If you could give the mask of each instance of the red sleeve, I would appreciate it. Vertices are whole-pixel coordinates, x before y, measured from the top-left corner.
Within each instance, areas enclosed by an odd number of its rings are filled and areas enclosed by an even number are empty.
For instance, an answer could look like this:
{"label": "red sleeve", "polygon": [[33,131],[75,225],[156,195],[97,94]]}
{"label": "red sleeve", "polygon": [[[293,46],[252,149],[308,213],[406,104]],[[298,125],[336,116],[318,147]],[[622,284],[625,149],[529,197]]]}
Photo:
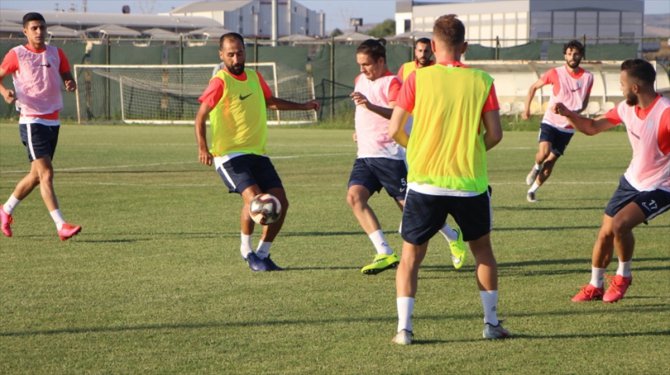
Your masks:
{"label": "red sleeve", "polygon": [[392,79],[389,85],[387,98],[388,97],[388,102],[396,102],[402,85],[400,81],[396,76],[394,79]]}
{"label": "red sleeve", "polygon": [[263,77],[260,73],[261,72],[257,72],[257,73],[264,97],[266,100],[272,97],[274,95],[273,94],[269,86]]}
{"label": "red sleeve", "polygon": [[618,105],[608,111],[604,116],[604,118],[610,122],[611,124],[616,125],[622,123],[622,120],[619,115],[617,109],[619,104],[620,106],[621,104],[620,102]]}
{"label": "red sleeve", "polygon": [[218,78],[210,80],[209,85],[198,99],[199,102],[205,104],[211,108],[214,108],[222,98],[225,85],[224,81]]}
{"label": "red sleeve", "polygon": [[18,59],[15,51],[12,48],[5,56],[0,67],[1,68],[5,71],[7,75],[13,73],[17,71],[19,67],[18,63]]}
{"label": "red sleeve", "polygon": [[659,148],[664,155],[670,154],[670,108],[666,108],[661,116],[658,133],[658,140]]}
{"label": "red sleeve", "polygon": [[397,96],[396,105],[411,113],[414,109],[416,93],[416,76],[415,72],[412,72],[403,83]]}
{"label": "red sleeve", "polygon": [[404,64],[402,64],[399,69],[397,73],[397,77],[398,79],[402,84],[403,80],[403,76],[404,68]]}
{"label": "red sleeve", "polygon": [[556,70],[553,68],[544,73],[540,78],[545,85],[548,84],[554,84],[558,82],[558,78]]}
{"label": "red sleeve", "polygon": [[482,109],[482,113],[489,112],[487,111],[499,110],[500,108],[496,92],[495,87],[492,83],[490,91],[489,89],[489,94],[484,105]]}
{"label": "red sleeve", "polygon": [[60,61],[59,73],[62,75],[62,74],[69,73],[70,71],[70,67],[69,62],[66,55],[65,54],[62,50],[62,49],[58,48],[58,53]]}

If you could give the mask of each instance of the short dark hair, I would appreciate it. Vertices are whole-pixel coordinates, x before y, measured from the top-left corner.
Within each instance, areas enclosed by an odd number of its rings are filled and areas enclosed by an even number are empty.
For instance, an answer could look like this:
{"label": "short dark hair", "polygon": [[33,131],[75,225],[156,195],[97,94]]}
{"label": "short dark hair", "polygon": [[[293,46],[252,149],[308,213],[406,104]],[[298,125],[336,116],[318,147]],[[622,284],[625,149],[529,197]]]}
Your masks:
{"label": "short dark hair", "polygon": [[439,17],[435,22],[433,29],[433,36],[434,38],[444,42],[450,46],[456,46],[465,42],[465,25],[453,14],[447,14]]}
{"label": "short dark hair", "polygon": [[45,19],[44,18],[40,13],[34,12],[29,12],[23,16],[23,27],[27,27],[25,26],[31,21],[40,21],[44,23],[46,23]]}
{"label": "short dark hair", "polygon": [[430,45],[431,44],[431,40],[429,38],[423,37],[416,40],[415,45],[415,46],[419,44],[419,43],[424,44]]}
{"label": "short dark hair", "polygon": [[656,72],[652,64],[645,60],[641,59],[629,59],[624,61],[621,65],[621,71],[626,71],[629,76],[637,79],[648,85],[653,87],[654,82],[656,78]]}
{"label": "short dark hair", "polygon": [[244,48],[244,39],[242,35],[238,33],[233,32],[229,32],[229,33],[224,34],[220,37],[219,44],[219,48],[221,49],[223,48],[223,44],[225,40],[238,40],[242,45]]}
{"label": "short dark hair", "polygon": [[358,46],[356,52],[357,54],[361,53],[370,56],[375,62],[382,58],[386,61],[386,50],[383,44],[379,40],[373,39],[367,39]]}
{"label": "short dark hair", "polygon": [[568,49],[575,49],[583,56],[585,52],[585,47],[580,41],[576,40],[572,40],[563,45],[563,54],[565,54],[566,53]]}

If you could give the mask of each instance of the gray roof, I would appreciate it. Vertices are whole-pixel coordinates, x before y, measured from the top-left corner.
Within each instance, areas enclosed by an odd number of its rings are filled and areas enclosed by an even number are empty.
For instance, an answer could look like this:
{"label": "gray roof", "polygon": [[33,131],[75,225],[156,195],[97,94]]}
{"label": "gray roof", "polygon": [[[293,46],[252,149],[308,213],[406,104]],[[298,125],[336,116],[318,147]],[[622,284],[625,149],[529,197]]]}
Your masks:
{"label": "gray roof", "polygon": [[188,32],[188,35],[206,35],[210,37],[220,38],[222,35],[231,32],[230,30],[220,27],[207,27],[209,28],[204,28]]}
{"label": "gray roof", "polygon": [[54,25],[56,26],[51,26],[47,28],[47,32],[53,37],[61,38],[62,37],[77,37],[80,35],[79,31],[73,29],[58,25]]}
{"label": "gray roof", "polygon": [[4,20],[5,19],[0,19],[0,32],[15,32],[22,33],[23,29],[23,26],[19,23],[12,22]]}
{"label": "gray roof", "polygon": [[86,32],[96,32],[110,36],[128,36],[132,37],[141,35],[141,33],[137,31],[121,26],[112,24],[107,24],[105,25],[97,26],[86,29]]}
{"label": "gray roof", "polygon": [[[58,12],[50,11],[41,12],[45,18],[48,26],[53,25],[61,25],[75,29],[80,30],[103,24],[115,24],[130,28],[143,29],[157,27],[172,30],[190,30],[200,28],[215,26],[221,26],[219,23],[212,19],[204,17],[184,16],[160,15],[119,14],[105,13]],[[22,24],[22,18],[26,11],[20,10],[0,9],[0,22],[7,21]]]}
{"label": "gray roof", "polygon": [[163,29],[157,28],[153,28],[142,31],[142,34],[152,37],[152,39],[163,40],[173,41],[180,40],[180,34],[174,33]]}
{"label": "gray roof", "polygon": [[336,41],[364,41],[370,39],[377,39],[374,37],[369,35],[356,32],[348,32],[350,33],[345,33],[341,35],[334,37],[335,42]]}
{"label": "gray roof", "polygon": [[230,11],[238,9],[252,2],[252,0],[234,0],[230,1],[196,1],[173,9],[168,13],[173,14],[178,14],[191,13],[215,11]]}

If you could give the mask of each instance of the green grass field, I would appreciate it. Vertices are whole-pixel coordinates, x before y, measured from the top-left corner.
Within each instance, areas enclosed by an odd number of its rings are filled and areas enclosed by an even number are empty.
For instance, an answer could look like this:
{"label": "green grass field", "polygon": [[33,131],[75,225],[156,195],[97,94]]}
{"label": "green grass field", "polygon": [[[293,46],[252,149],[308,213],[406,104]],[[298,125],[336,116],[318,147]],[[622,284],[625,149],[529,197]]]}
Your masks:
{"label": "green grass field", "polygon": [[[538,204],[526,203],[524,181],[536,149],[536,132],[507,132],[501,144],[489,153],[495,224],[492,237],[500,271],[500,316],[516,338],[495,342],[482,340],[482,312],[473,273],[472,256],[460,271],[453,270],[443,238],[434,238],[422,269],[414,322],[416,345],[401,348],[390,343],[396,327],[394,270],[365,278],[358,269],[372,260],[374,250],[345,203],[346,184],[355,153],[349,129],[270,129],[269,152],[284,182],[291,203],[284,229],[273,245],[273,259],[288,271],[254,275],[239,256],[239,196],[228,194],[213,169],[199,165],[192,127],[160,126],[63,126],[55,162],[55,184],[65,218],[84,227],[81,235],[61,243],[37,190],[15,210],[14,238],[0,237],[0,374],[144,373],[439,374],[449,373],[570,374],[667,374],[670,364],[670,213],[636,229],[637,246],[633,264],[634,282],[624,300],[611,306],[601,303],[574,304],[568,299],[589,279],[591,250],[605,206],[632,154],[624,132],[611,132],[591,138],[577,134],[548,183],[538,192]],[[29,166],[15,123],[0,125],[0,204]],[[399,250],[402,238],[396,233],[401,213],[384,193],[370,200],[392,245]]]}

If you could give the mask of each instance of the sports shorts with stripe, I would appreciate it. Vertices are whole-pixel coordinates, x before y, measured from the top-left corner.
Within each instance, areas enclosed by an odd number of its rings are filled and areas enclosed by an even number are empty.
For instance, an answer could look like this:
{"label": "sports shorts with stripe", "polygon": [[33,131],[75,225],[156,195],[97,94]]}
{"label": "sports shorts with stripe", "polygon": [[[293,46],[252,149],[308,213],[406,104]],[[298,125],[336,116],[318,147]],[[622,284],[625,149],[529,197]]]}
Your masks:
{"label": "sports shorts with stripe", "polygon": [[254,185],[258,185],[263,192],[267,192],[270,188],[283,188],[282,182],[273,165],[268,157],[252,154],[246,154],[235,157],[223,163],[217,170],[224,183],[228,188],[230,193],[237,193],[241,194],[247,187]]}
{"label": "sports shorts with stripe", "polygon": [[666,211],[670,210],[670,192],[658,189],[650,191],[638,191],[628,182],[624,176],[620,177],[619,185],[607,205],[605,212],[608,216],[613,217],[623,208],[631,202],[635,202],[644,213],[646,220],[650,220]]}
{"label": "sports shorts with stripe", "polygon": [[452,216],[463,233],[463,241],[475,240],[489,233],[492,228],[492,217],[490,196],[488,191],[476,196],[468,197],[430,195],[417,192],[409,189],[405,202],[403,213],[401,234],[404,240],[415,245],[420,245],[428,241],[443,227],[448,215]]}
{"label": "sports shorts with stripe", "polygon": [[404,160],[399,160],[387,158],[359,158],[355,160],[349,179],[348,187],[355,185],[362,185],[372,194],[380,191],[382,186],[391,197],[397,200],[403,200],[406,193],[406,185],[407,169]]}
{"label": "sports shorts with stripe", "polygon": [[60,125],[50,126],[44,125],[37,123],[30,123],[28,124],[19,124],[19,129],[21,140],[27,151],[29,161],[31,162],[37,159],[48,156],[53,160],[58,140]]}

